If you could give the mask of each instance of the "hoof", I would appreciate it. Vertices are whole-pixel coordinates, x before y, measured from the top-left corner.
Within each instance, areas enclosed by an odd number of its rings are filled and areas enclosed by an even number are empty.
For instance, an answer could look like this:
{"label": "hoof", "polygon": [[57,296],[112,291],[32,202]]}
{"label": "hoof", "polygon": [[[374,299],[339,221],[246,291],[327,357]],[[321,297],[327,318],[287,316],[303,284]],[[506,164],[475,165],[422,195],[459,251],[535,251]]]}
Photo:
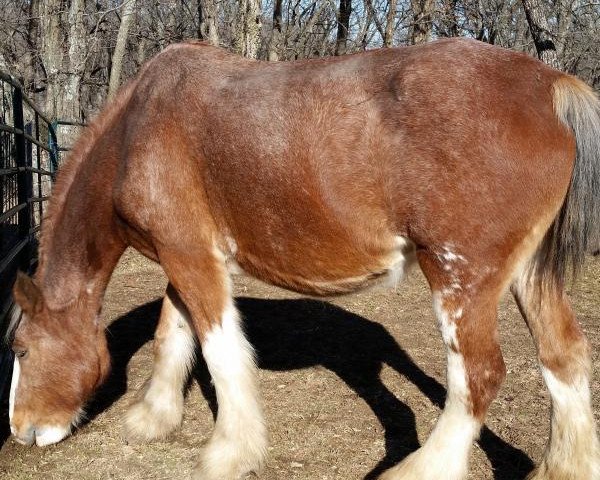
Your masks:
{"label": "hoof", "polygon": [[450,461],[443,461],[435,455],[428,454],[427,450],[419,449],[411,454],[399,464],[383,473],[377,480],[463,480],[466,476],[466,462],[459,462],[454,464]]}
{"label": "hoof", "polygon": [[547,472],[545,473],[541,467],[536,467],[535,469],[530,472],[527,476],[525,480],[550,480],[550,478],[547,474]]}
{"label": "hoof", "polygon": [[142,443],[164,439],[170,435],[181,423],[183,412],[183,396],[178,399],[174,399],[170,402],[153,403],[145,399],[132,404],[125,414],[124,423],[124,436],[126,440],[131,443]]}
{"label": "hoof", "polygon": [[[550,448],[542,462],[526,477],[526,480],[593,480],[600,479],[600,447],[594,431],[591,439],[586,442],[580,442],[574,447],[562,451],[557,448]],[[570,454],[565,454],[565,452],[570,452]]]}
{"label": "hoof", "polygon": [[192,480],[244,480],[248,474],[258,474],[262,469],[266,460],[267,448],[266,442],[262,445],[259,443],[240,445],[221,438],[213,438],[201,452],[200,459],[192,474]]}
{"label": "hoof", "polygon": [[552,468],[547,466],[545,462],[533,470],[526,478],[526,480],[595,480],[600,478],[600,459],[598,459],[595,465],[588,465],[590,466],[572,464],[565,467]]}
{"label": "hoof", "polygon": [[378,480],[423,480],[430,477],[423,476],[419,474],[412,469],[403,462],[400,464],[385,471],[382,475],[378,477]]}

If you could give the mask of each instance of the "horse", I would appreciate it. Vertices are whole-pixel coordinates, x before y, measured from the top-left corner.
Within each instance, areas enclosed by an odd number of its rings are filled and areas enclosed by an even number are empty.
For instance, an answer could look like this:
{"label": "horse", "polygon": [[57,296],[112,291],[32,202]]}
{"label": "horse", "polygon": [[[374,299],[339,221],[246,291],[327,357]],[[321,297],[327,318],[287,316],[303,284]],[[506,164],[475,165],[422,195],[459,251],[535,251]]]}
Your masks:
{"label": "horse", "polygon": [[19,274],[12,293],[23,314],[14,331],[15,362],[10,394],[10,427],[17,441],[42,446],[63,440],[81,419],[86,402],[109,373],[110,361],[99,313],[109,276],[128,245],[161,265],[169,280],[156,332],[152,375],[137,401],[127,411],[123,427],[128,439],[151,440],[168,436],[181,422],[185,387],[198,342],[215,386],[218,412],[212,437],[201,451],[193,479],[236,480],[260,469],[266,461],[268,441],[252,347],[247,341],[232,296],[230,274],[236,269],[275,285],[315,296],[347,293],[383,281],[397,282],[411,265],[418,264],[427,279],[447,356],[447,395],[443,411],[424,445],[381,475],[380,480],[458,480],[467,476],[469,453],[506,373],[497,335],[497,305],[501,294],[511,289],[535,342],[541,371],[552,400],[551,434],[544,457],[528,478],[537,480],[600,479],[599,444],[591,404],[589,346],[570,306],[564,287],[588,255],[600,246],[600,102],[589,85],[525,55],[466,39],[447,39],[416,46],[375,50],[341,57],[274,63],[244,59],[198,41],[170,46],[148,62],[84,133],[59,173],[41,233],[39,265],[33,278]]}

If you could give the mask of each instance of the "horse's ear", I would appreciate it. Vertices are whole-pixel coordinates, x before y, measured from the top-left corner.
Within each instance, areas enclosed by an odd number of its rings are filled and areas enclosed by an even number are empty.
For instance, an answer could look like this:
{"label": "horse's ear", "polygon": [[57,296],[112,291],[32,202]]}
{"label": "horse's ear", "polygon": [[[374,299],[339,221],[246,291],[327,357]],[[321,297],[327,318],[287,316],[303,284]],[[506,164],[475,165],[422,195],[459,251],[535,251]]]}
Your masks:
{"label": "horse's ear", "polygon": [[31,315],[41,310],[43,304],[43,300],[41,291],[32,278],[25,274],[19,271],[13,289],[13,295],[16,302],[26,314]]}

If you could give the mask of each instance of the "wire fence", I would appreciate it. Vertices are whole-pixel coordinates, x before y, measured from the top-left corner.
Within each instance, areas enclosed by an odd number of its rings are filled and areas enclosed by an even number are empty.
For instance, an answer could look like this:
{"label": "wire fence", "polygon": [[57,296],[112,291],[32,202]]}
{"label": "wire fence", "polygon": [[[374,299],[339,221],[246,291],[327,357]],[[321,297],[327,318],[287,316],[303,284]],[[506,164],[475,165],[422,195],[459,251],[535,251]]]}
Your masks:
{"label": "wire fence", "polygon": [[19,269],[31,274],[37,264],[37,247],[41,223],[59,163],[59,149],[56,131],[58,122],[51,122],[24,93],[20,83],[9,74],[0,70],[0,338],[0,398],[9,373],[11,363],[10,352],[4,344],[5,330],[7,323],[7,317],[12,305],[11,289]]}

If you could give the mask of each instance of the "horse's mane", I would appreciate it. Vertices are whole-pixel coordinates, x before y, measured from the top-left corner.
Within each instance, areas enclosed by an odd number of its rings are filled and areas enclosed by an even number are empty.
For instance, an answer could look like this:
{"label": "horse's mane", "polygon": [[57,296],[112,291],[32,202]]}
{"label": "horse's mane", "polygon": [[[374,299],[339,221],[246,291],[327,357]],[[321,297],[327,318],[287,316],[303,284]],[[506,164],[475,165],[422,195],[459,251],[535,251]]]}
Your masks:
{"label": "horse's mane", "polygon": [[38,270],[42,270],[45,259],[45,253],[49,251],[52,236],[48,233],[53,231],[59,217],[63,211],[68,193],[80,168],[101,135],[120,113],[128,102],[138,80],[133,80],[127,84],[120,90],[115,99],[111,101],[85,129],[74,145],[65,162],[61,165],[54,184],[47,209],[43,219],[39,247],[39,266]]}

